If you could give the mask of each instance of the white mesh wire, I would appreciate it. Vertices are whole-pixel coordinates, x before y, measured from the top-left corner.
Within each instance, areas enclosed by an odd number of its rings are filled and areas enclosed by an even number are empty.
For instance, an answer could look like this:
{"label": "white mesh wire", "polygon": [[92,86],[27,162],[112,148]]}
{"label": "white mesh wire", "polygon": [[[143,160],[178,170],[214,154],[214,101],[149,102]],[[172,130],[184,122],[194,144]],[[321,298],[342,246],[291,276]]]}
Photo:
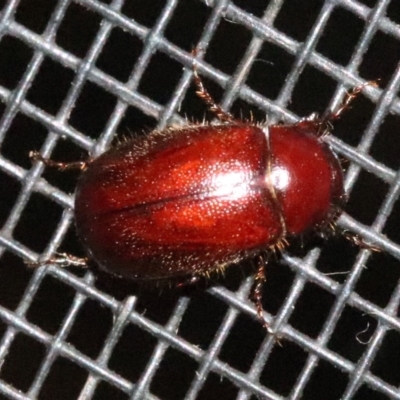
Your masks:
{"label": "white mesh wire", "polygon": [[[14,399],[232,399],[400,399],[400,321],[398,317],[400,262],[400,208],[398,200],[400,189],[400,102],[397,96],[400,82],[400,9],[398,0],[277,0],[273,1],[159,0],[94,1],[11,0],[2,3],[0,18],[0,130],[1,228],[0,329],[0,397]],[[270,262],[264,297],[265,310],[282,337],[282,348],[260,326],[248,296],[252,279],[242,277],[242,267],[228,272],[228,278],[209,288],[160,290],[140,286],[91,272],[63,270],[52,266],[31,270],[21,261],[61,251],[83,254],[73,232],[72,197],[77,174],[64,174],[31,164],[27,155],[32,149],[57,159],[74,160],[104,151],[115,136],[183,122],[185,117],[203,119],[204,105],[195,97],[191,81],[191,48],[199,44],[207,53],[198,68],[209,89],[225,108],[238,115],[289,121],[339,105],[346,90],[370,79],[381,78],[379,90],[370,86],[335,127],[334,134],[327,139],[338,153],[350,161],[345,181],[350,201],[339,224],[384,249],[377,255],[353,247],[345,239],[334,239],[285,253],[282,259]]]}

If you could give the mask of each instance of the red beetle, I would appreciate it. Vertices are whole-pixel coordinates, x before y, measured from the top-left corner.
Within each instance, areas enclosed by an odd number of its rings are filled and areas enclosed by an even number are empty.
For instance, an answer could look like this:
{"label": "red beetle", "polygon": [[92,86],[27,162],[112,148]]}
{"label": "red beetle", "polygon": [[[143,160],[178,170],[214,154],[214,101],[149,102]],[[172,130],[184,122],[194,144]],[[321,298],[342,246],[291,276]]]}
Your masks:
{"label": "red beetle", "polygon": [[[220,108],[204,88],[194,65],[194,76],[199,95],[222,123],[191,125],[152,132],[145,137],[129,140],[112,148],[97,158],[86,163],[61,164],[45,159],[36,153],[32,156],[50,165],[65,168],[78,166],[84,169],[80,177],[75,198],[75,216],[77,232],[91,258],[103,269],[118,276],[141,280],[166,280],[207,276],[247,257],[285,246],[288,238],[331,225],[340,212],[344,197],[342,168],[336,156],[321,137],[329,132],[329,121],[338,117],[364,86],[354,89],[337,111],[322,118],[313,117],[292,125],[265,125],[237,120]],[[262,262],[256,276],[257,284],[253,292],[259,315],[266,327],[261,302],[261,285],[264,280],[264,263]],[[61,259],[57,262],[75,263],[73,258]]]}
{"label": "red beetle", "polygon": [[77,232],[90,254],[102,268],[118,275],[136,279],[163,279],[186,275],[203,275],[274,246],[279,247],[288,236],[300,234],[330,222],[343,198],[342,170],[337,159],[326,144],[320,141],[313,122],[305,121],[295,125],[263,127],[250,124],[203,125],[169,129],[118,145],[100,156],[90,163],[80,177],[75,198],[75,215]]}

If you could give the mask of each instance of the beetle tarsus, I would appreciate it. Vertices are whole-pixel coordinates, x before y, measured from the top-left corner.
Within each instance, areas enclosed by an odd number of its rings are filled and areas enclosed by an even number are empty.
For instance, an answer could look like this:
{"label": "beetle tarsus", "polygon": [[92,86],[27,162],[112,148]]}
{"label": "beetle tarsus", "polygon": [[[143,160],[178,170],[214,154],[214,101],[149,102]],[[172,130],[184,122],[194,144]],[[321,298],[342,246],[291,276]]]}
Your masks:
{"label": "beetle tarsus", "polygon": [[30,159],[34,162],[35,161],[43,162],[46,166],[56,168],[62,171],[75,169],[84,170],[86,169],[89,162],[87,161],[65,162],[57,162],[48,158],[43,157],[39,152],[35,151],[31,151],[29,154]]}
{"label": "beetle tarsus", "polygon": [[32,268],[37,268],[45,265],[54,264],[64,268],[67,267],[72,267],[87,268],[88,258],[82,258],[78,257],[65,253],[56,253],[54,256],[46,260],[33,262],[31,261],[25,261],[25,264]]}
{"label": "beetle tarsus", "polygon": [[362,249],[369,250],[375,252],[381,252],[380,248],[372,244],[365,241],[358,235],[352,232],[346,231],[342,232],[342,234],[345,238],[355,245],[361,248]]}
{"label": "beetle tarsus", "polygon": [[343,112],[347,110],[353,101],[367,86],[378,87],[378,81],[368,81],[354,88],[347,93],[343,101],[339,107],[334,111],[330,111],[325,115],[323,116],[322,121],[324,123],[328,123],[329,121],[339,119],[343,113]]}

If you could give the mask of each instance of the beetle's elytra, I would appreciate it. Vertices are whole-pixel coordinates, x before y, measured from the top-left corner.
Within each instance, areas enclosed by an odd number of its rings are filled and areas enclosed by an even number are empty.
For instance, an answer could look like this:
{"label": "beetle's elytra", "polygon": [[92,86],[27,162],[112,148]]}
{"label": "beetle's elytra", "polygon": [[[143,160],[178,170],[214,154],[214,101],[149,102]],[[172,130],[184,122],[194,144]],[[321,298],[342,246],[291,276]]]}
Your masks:
{"label": "beetle's elytra", "polygon": [[[166,280],[206,276],[244,258],[277,248],[281,249],[290,237],[300,235],[308,231],[331,226],[339,214],[344,200],[343,173],[338,159],[321,137],[329,133],[330,120],[338,118],[365,85],[359,86],[349,93],[339,109],[320,118],[314,116],[292,125],[269,125],[237,120],[218,106],[203,86],[194,64],[193,72],[199,95],[221,123],[192,125],[152,132],[148,136],[127,141],[112,148],[97,158],[84,163],[58,163],[34,153],[32,158],[63,169],[78,167],[83,170],[78,183],[75,200],[75,216],[77,232],[88,253],[102,269],[119,276],[140,280]],[[261,301],[261,289],[265,276],[265,266],[261,261],[257,274],[253,295],[259,316],[266,327]],[[79,264],[79,260],[71,256],[52,260],[62,264]]]}

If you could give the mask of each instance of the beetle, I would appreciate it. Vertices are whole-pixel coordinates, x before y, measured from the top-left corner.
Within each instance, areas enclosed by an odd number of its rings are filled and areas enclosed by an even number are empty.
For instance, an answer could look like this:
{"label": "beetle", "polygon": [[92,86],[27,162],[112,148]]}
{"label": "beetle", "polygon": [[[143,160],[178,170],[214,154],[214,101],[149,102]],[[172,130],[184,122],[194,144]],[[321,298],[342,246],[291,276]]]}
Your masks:
{"label": "beetle", "polygon": [[[99,156],[86,162],[59,163],[43,157],[38,152],[31,152],[32,159],[60,169],[82,168],[75,195],[75,222],[77,233],[90,257],[104,270],[117,276],[142,281],[168,281],[180,279],[190,282],[219,271],[246,258],[285,248],[291,237],[302,235],[308,231],[333,229],[345,201],[342,165],[323,137],[330,133],[332,119],[337,119],[367,84],[359,86],[350,92],[337,110],[319,117],[315,114],[294,124],[282,124],[270,125],[238,120],[219,106],[204,87],[194,62],[193,73],[198,95],[219,120],[218,124],[202,123],[153,131],[149,135],[120,143]],[[261,289],[265,278],[265,263],[261,257],[252,294],[259,317],[266,328],[270,330],[263,314]],[[84,265],[87,261],[68,256],[60,256],[50,260],[61,265]],[[363,245],[362,239],[352,236],[356,243]]]}

